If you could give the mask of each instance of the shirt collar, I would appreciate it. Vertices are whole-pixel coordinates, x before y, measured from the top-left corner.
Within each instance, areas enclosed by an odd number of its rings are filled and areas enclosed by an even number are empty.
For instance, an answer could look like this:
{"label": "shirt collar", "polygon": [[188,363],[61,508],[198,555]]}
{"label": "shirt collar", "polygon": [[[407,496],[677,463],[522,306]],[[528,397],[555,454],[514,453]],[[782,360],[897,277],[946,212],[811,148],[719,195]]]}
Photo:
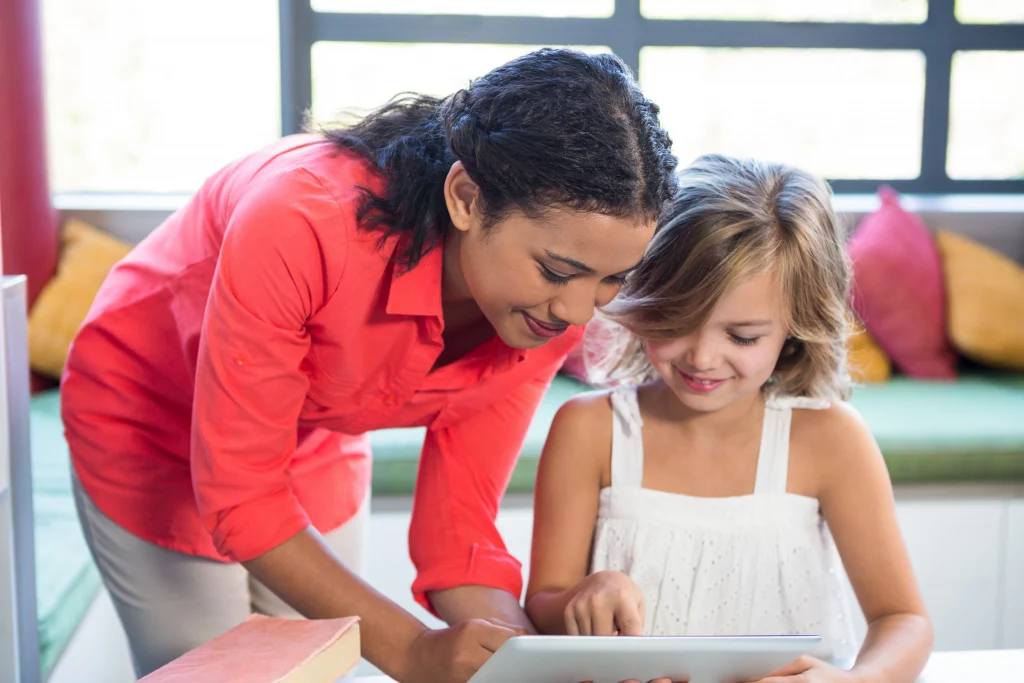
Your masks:
{"label": "shirt collar", "polygon": [[426,253],[412,269],[404,270],[399,263],[399,257],[408,245],[407,239],[398,240],[392,259],[392,276],[385,310],[388,314],[400,315],[430,316],[442,319],[442,305],[441,292],[443,265],[443,245],[438,245]]}

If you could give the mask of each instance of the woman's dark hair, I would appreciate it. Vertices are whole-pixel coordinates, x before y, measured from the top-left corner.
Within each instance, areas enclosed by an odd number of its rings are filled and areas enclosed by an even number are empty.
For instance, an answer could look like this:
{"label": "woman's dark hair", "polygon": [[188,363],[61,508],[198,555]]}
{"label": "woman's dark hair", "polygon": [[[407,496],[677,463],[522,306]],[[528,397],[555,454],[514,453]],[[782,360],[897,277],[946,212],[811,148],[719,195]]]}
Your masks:
{"label": "woman's dark hair", "polygon": [[442,242],[450,221],[442,190],[452,164],[459,160],[481,192],[486,228],[500,220],[513,208],[534,216],[552,206],[619,216],[656,220],[675,189],[674,170],[677,164],[668,134],[659,125],[657,105],[645,98],[625,63],[612,54],[589,55],[572,49],[540,49],[499,67],[445,99],[415,94],[401,95],[351,126],[328,128],[323,132],[337,147],[360,155],[379,170],[387,183],[381,195],[361,187],[363,198],[357,214],[366,229],[383,230],[382,241],[402,233],[409,238],[400,257],[403,266],[413,268],[424,254]]}

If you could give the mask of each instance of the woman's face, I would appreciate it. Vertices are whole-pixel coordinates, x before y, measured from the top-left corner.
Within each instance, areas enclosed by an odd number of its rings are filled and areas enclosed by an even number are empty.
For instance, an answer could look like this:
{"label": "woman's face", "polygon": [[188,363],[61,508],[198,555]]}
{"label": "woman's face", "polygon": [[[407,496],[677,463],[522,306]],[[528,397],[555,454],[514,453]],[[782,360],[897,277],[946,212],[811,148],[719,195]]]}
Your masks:
{"label": "woman's face", "polygon": [[624,276],[637,265],[655,231],[655,224],[591,213],[552,208],[536,219],[517,211],[510,212],[504,219],[484,231],[478,189],[458,162],[453,167],[445,187],[449,210],[455,230],[446,246],[445,266],[446,300],[472,299],[503,341],[514,348],[537,348],[566,330],[569,325],[584,325],[592,318],[595,307],[605,306],[620,290]]}

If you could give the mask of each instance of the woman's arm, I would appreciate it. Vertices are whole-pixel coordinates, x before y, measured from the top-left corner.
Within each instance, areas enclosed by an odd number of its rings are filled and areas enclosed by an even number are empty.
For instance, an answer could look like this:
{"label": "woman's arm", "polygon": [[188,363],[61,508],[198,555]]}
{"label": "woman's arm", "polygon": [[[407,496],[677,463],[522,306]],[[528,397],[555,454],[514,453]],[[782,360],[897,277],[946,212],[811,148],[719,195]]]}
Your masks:
{"label": "woman's arm", "polygon": [[[579,585],[587,576],[603,472],[609,468],[611,448],[612,412],[607,394],[588,394],[571,400],[560,409],[553,422],[541,459],[535,492],[535,513],[531,567],[526,603],[527,612],[540,633],[565,634],[570,630],[611,632],[617,629],[611,623],[616,607],[611,604],[597,615],[587,610],[587,625],[575,625],[575,619],[567,619]],[[629,625],[629,631],[642,630],[642,622],[637,614],[638,623]],[[612,602],[613,596],[607,593],[602,599]],[[590,626],[591,617],[601,623]]]}
{"label": "woman's arm", "polygon": [[514,627],[522,634],[535,634],[536,630],[522,607],[518,598],[505,590],[481,585],[468,585],[449,589],[429,592],[429,600],[440,618],[451,625],[465,620],[476,618],[496,620]]}
{"label": "woman's arm", "polygon": [[363,656],[397,681],[418,681],[444,683],[467,680],[502,643],[517,632],[500,624],[479,620],[466,621],[453,628],[431,631],[415,618],[361,580],[336,558],[313,527],[308,527],[288,540],[244,565],[258,579],[307,618],[327,618],[359,614]]}
{"label": "woman's arm", "polygon": [[460,406],[434,420],[426,434],[419,466],[409,538],[410,555],[418,571],[412,590],[419,603],[452,625],[467,618],[490,618],[531,632],[533,628],[519,603],[523,583],[521,563],[509,553],[496,526],[500,505],[535,412],[570,347],[579,337],[581,330],[576,328],[536,350],[504,380],[477,389],[478,408]]}
{"label": "woman's arm", "polygon": [[341,615],[361,615],[360,626],[364,656],[391,676],[401,679],[411,672],[404,656],[418,637],[427,630],[423,624],[359,579],[337,559],[314,528],[307,527],[284,543],[243,564],[252,574],[286,602],[308,618],[329,618]]}
{"label": "woman's arm", "polygon": [[839,403],[816,421],[813,451],[821,454],[824,471],[819,498],[824,516],[835,539],[840,555],[868,624],[867,635],[852,672],[856,680],[907,683],[915,680],[923,668],[931,651],[933,637],[931,624],[913,572],[897,521],[891,484],[883,458],[868,428],[853,408]]}

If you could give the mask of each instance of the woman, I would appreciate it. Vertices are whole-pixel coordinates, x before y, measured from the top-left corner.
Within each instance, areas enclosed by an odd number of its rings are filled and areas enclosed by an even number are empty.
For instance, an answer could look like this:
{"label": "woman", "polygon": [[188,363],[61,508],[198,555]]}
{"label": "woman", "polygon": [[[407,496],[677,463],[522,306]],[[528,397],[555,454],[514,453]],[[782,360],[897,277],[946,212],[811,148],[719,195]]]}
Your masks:
{"label": "woman", "polygon": [[[611,300],[652,237],[657,216],[673,189],[674,160],[655,105],[644,98],[623,63],[611,55],[589,56],[572,50],[542,50],[509,62],[443,101],[419,95],[395,100],[351,127],[291,138],[226,167],[112,271],[72,346],[61,391],[83,529],[127,633],[139,675],[145,674],[243,620],[250,610],[315,618],[360,615],[365,658],[399,681],[465,681],[507,637],[532,628],[520,606],[521,565],[508,554],[494,525],[497,508],[530,420],[548,384],[595,308]],[[410,535],[417,599],[453,627],[432,631],[356,577],[369,475],[368,430],[426,425]]]}

